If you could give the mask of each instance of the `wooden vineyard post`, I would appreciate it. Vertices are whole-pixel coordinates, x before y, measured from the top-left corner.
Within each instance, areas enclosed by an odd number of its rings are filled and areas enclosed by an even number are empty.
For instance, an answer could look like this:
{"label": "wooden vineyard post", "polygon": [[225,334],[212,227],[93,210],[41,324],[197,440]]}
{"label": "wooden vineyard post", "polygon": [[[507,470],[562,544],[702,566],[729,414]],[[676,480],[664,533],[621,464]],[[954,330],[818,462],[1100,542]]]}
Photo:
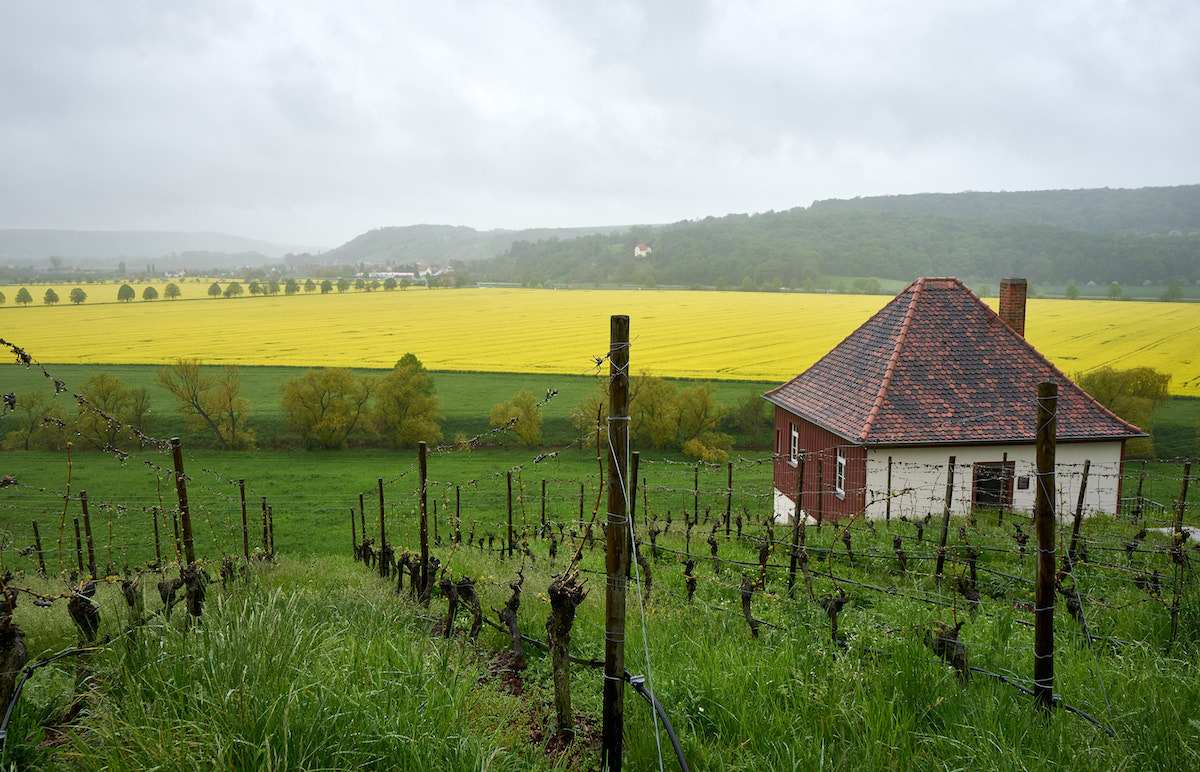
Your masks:
{"label": "wooden vineyard post", "polygon": [[728,474],[727,481],[727,493],[724,523],[725,525],[725,537],[728,542],[731,531],[731,515],[733,491],[733,462],[728,462],[727,469]]}
{"label": "wooden vineyard post", "polygon": [[1075,513],[1074,517],[1072,535],[1065,559],[1068,570],[1076,561],[1076,552],[1081,522],[1090,467],[1090,458],[1085,460]]}
{"label": "wooden vineyard post", "polygon": [[818,455],[817,464],[817,488],[816,525],[819,532],[823,519],[823,499],[824,495],[823,478],[823,458]]}
{"label": "wooden vineyard post", "polygon": [[420,596],[422,604],[428,608],[430,600],[429,595],[424,592],[424,588],[429,587],[429,566],[428,543],[427,510],[427,447],[425,441],[420,441],[418,445],[419,491],[420,535],[420,554],[421,563],[420,576],[422,591]]}
{"label": "wooden vineyard post", "polygon": [[161,508],[157,506],[152,506],[151,510],[154,534],[156,563],[160,566],[162,562],[161,555],[161,545],[159,527],[159,520],[158,518]]}
{"label": "wooden vineyard post", "polygon": [[[269,537],[268,508],[266,496],[261,496],[262,528],[262,547],[264,554],[269,552]],[[364,532],[365,535],[365,527]]]}
{"label": "wooden vineyard post", "polygon": [[629,372],[629,316],[613,315],[610,321],[610,350],[609,419],[608,500],[606,530],[606,620],[601,763],[601,768],[614,772],[620,772],[622,765],[622,753],[625,668],[624,648],[625,634],[625,600],[629,563],[627,491],[628,481],[629,425],[628,402]]}
{"label": "wooden vineyard post", "polygon": [[936,576],[940,578],[943,572],[952,502],[956,457],[951,455],[948,462],[947,479],[943,515],[936,566]]}
{"label": "wooden vineyard post", "polygon": [[[249,547],[248,530],[247,511],[245,489],[245,481],[243,477],[238,482],[240,497],[240,502],[242,521],[243,538],[244,556],[247,561],[249,560]],[[353,516],[352,518],[352,529],[353,527]]]}
{"label": "wooden vineyard post", "polygon": [[190,514],[187,497],[186,480],[184,473],[181,443],[180,438],[175,437],[170,440],[172,449],[175,474],[176,491],[178,499],[185,561],[188,566],[195,562],[195,556]]}
{"label": "wooden vineyard post", "polygon": [[507,532],[508,556],[511,558],[513,554],[513,505],[512,482],[512,471],[510,470],[506,474],[507,484]]}
{"label": "wooden vineyard post", "polygon": [[998,512],[997,527],[1001,526],[1003,522],[1006,501],[1008,494],[1008,466],[1007,451],[1002,454],[1001,488]]}
{"label": "wooden vineyard post", "polygon": [[40,572],[40,576],[45,576],[47,572],[44,560],[44,555],[39,531],[37,522],[35,519],[32,524],[35,541],[35,547],[38,557]]}
{"label": "wooden vineyard post", "polygon": [[[639,478],[639,472],[640,454],[637,452],[631,452],[631,462],[629,492],[629,504],[628,513],[633,522],[636,522],[637,489]],[[646,526],[648,529],[648,522]]]}
{"label": "wooden vineyard post", "polygon": [[699,461],[694,468],[693,502],[692,519],[694,523],[699,523]]}
{"label": "wooden vineyard post", "polygon": [[541,481],[540,519],[543,533],[545,532],[546,518],[546,480],[544,477]]}
{"label": "wooden vineyard post", "polygon": [[383,478],[378,478],[379,515],[380,527],[379,564],[379,572],[381,577],[386,577],[388,570],[387,562],[384,558],[386,545],[385,513],[384,482]]}
{"label": "wooden vineyard post", "polygon": [[358,547],[358,542],[356,530],[356,522],[354,509],[350,508],[350,520],[352,532],[352,553],[357,560],[359,552]]}
{"label": "wooden vineyard post", "polygon": [[88,570],[91,579],[97,578],[97,570],[95,560],[94,542],[91,525],[91,521],[86,491],[80,491],[80,497],[81,507],[88,558]]}
{"label": "wooden vineyard post", "polygon": [[[367,538],[366,534],[367,532],[365,520],[365,512],[364,493],[359,493],[359,511],[361,531],[363,542],[366,542]],[[365,562],[365,555],[364,558],[364,563]]]}
{"label": "wooden vineyard post", "polygon": [[273,557],[275,553],[274,542],[273,515],[273,506],[268,506],[268,523],[269,545],[269,552]]}
{"label": "wooden vineyard post", "polygon": [[892,492],[892,474],[893,460],[892,456],[888,456],[887,462],[886,483],[885,512],[885,522],[890,524]]}
{"label": "wooden vineyard post", "polygon": [[1174,525],[1173,545],[1177,548],[1181,546],[1183,542],[1183,538],[1182,529],[1188,491],[1188,484],[1190,475],[1191,461],[1185,463],[1180,497],[1176,505]]}
{"label": "wooden vineyard post", "polygon": [[1035,494],[1035,522],[1038,544],[1038,554],[1035,590],[1034,694],[1037,704],[1048,711],[1053,705],[1054,653],[1053,641],[1055,598],[1055,547],[1053,494],[1055,489],[1055,471],[1058,385],[1053,380],[1038,384],[1036,443],[1036,476],[1038,483]]}
{"label": "wooden vineyard post", "polygon": [[81,575],[84,571],[83,548],[79,517],[73,517],[76,540],[76,547],[78,570]]}
{"label": "wooden vineyard post", "polygon": [[795,508],[793,518],[792,545],[789,570],[788,595],[792,597],[795,580],[795,575],[799,552],[800,536],[805,526],[803,520],[807,517],[803,513],[802,506],[803,484],[805,460],[804,453],[800,452],[797,458],[797,476],[795,494]]}

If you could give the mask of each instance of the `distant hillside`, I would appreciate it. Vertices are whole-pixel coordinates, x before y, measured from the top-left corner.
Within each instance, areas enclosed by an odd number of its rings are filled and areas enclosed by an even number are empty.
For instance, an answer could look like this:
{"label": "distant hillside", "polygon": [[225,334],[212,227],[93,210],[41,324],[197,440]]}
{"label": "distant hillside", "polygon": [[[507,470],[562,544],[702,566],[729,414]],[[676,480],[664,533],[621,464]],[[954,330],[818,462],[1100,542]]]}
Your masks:
{"label": "distant hillside", "polygon": [[[854,276],[907,281],[925,275],[949,275],[991,283],[1009,275],[1025,276],[1036,283],[1159,283],[1200,281],[1200,186],[1155,189],[904,196],[820,202],[807,209],[686,221],[667,226],[633,228],[619,234],[516,242],[506,253],[476,268],[476,275],[486,280],[563,284],[620,283],[670,285],[820,287],[823,276]],[[634,257],[634,247],[641,242],[653,249],[647,257]]]}
{"label": "distant hillside", "polygon": [[153,262],[161,270],[187,266],[187,253],[202,253],[204,266],[245,264],[247,255],[259,255],[259,262],[266,262],[265,258],[277,259],[288,253],[310,251],[313,247],[279,244],[217,233],[6,229],[0,231],[0,264],[25,265],[34,264],[43,265],[51,258],[59,258],[65,263],[82,266],[115,266],[118,261]]}
{"label": "distant hillside", "polygon": [[1200,231],[1200,185],[1133,189],[1103,189],[1014,192],[967,192],[951,194],[920,194],[817,201],[809,209],[815,213],[877,211],[955,216],[997,222],[1019,222],[1040,224],[1096,233],[1168,234],[1175,232],[1188,233]]}
{"label": "distant hillside", "polygon": [[367,232],[336,248],[322,254],[321,261],[327,264],[387,263],[402,264],[422,263],[447,264],[455,261],[472,262],[490,258],[509,250],[515,241],[568,239],[600,233],[611,234],[617,233],[627,226],[600,226],[589,228],[576,228],[478,231],[470,227],[442,225],[414,225],[380,228]]}

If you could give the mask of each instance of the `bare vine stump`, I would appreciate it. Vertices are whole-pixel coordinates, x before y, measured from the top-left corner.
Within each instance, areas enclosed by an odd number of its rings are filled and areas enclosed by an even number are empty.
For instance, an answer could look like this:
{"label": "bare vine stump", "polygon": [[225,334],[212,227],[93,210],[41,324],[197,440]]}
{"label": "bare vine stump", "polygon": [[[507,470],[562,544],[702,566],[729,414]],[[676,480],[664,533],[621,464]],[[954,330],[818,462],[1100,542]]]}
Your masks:
{"label": "bare vine stump", "polygon": [[982,553],[980,548],[968,544],[967,551],[967,561],[969,569],[970,581],[974,584],[977,580],[977,562]]}
{"label": "bare vine stump", "polygon": [[1013,537],[1017,543],[1020,554],[1024,555],[1026,551],[1026,546],[1028,539],[1028,535],[1023,532],[1019,523],[1015,524],[1015,533]]}
{"label": "bare vine stump", "polygon": [[771,541],[765,541],[760,544],[758,551],[758,558],[760,569],[760,574],[758,584],[759,587],[766,589],[767,568],[771,547]]}
{"label": "bare vine stump", "polygon": [[850,568],[854,568],[854,555],[851,544],[851,534],[848,528],[843,533],[841,539],[845,546],[848,555]]}
{"label": "bare vine stump", "polygon": [[447,598],[448,604],[447,616],[444,623],[443,630],[443,638],[451,638],[458,605],[458,586],[451,576],[444,576],[439,582],[439,588],[444,596]]}
{"label": "bare vine stump", "polygon": [[94,582],[89,581],[79,591],[72,595],[68,602],[68,612],[80,632],[84,644],[90,644],[95,641],[101,618],[98,605],[92,600],[96,591],[96,586]]}
{"label": "bare vine stump", "polygon": [[710,548],[710,552],[712,556],[714,574],[718,576],[720,575],[720,563],[718,555],[718,542],[715,536],[711,536],[707,540]]}
{"label": "bare vine stump", "polygon": [[415,555],[410,557],[409,564],[410,594],[413,600],[418,600],[421,591],[420,578],[421,567],[419,559]]}
{"label": "bare vine stump", "polygon": [[748,574],[743,573],[741,588],[741,597],[744,616],[750,628],[752,636],[757,639],[759,636],[759,620],[755,619],[751,612],[751,601],[755,586],[753,581]]}
{"label": "bare vine stump", "polygon": [[161,599],[164,605],[163,614],[168,619],[170,618],[172,609],[176,602],[176,593],[178,589],[184,586],[183,580],[179,578],[172,579],[163,579],[157,584]]}
{"label": "bare vine stump", "polygon": [[12,621],[11,612],[15,603],[9,605],[4,613],[0,613],[0,706],[7,706],[14,690],[16,681],[27,662],[27,651],[24,641],[25,633]]}
{"label": "bare vine stump", "polygon": [[659,560],[659,554],[656,539],[660,532],[656,526],[652,526],[649,530],[649,535],[651,546],[651,553],[655,561]]}
{"label": "bare vine stump", "polygon": [[978,610],[980,603],[980,595],[975,582],[973,579],[965,579],[961,576],[957,576],[955,583],[955,589],[968,603],[972,613]]}
{"label": "bare vine stump", "polygon": [[469,632],[469,637],[473,640],[477,640],[483,620],[481,604],[475,589],[475,580],[467,576],[461,576],[456,585],[456,596],[466,606],[473,616],[472,626]]}
{"label": "bare vine stump", "polygon": [[549,559],[552,561],[556,559],[558,547],[558,541],[551,532],[550,537],[550,541],[548,551]]}
{"label": "bare vine stump", "polygon": [[634,554],[637,565],[642,569],[642,577],[643,597],[645,601],[649,600],[652,582],[652,575],[650,563],[643,553],[641,549],[635,549]]}
{"label": "bare vine stump", "polygon": [[424,604],[428,604],[432,596],[432,589],[436,582],[436,573],[440,567],[440,563],[439,559],[431,555],[428,559],[428,564],[426,574],[426,582],[422,588],[420,594],[420,602]]}
{"label": "bare vine stump", "polygon": [[524,580],[523,571],[518,576],[518,582],[509,584],[512,591],[510,598],[503,609],[494,609],[510,634],[512,641],[514,661],[514,669],[523,670],[527,667],[527,663],[522,643],[517,614],[520,604],[521,589]]}
{"label": "bare vine stump", "polygon": [[397,562],[397,581],[396,594],[399,595],[403,592],[405,575],[411,568],[411,554],[407,551],[400,556]]}
{"label": "bare vine stump", "polygon": [[577,572],[554,579],[549,588],[551,611],[546,623],[547,639],[549,645],[555,694],[555,704],[560,734],[569,737],[574,736],[574,719],[572,714],[569,675],[569,657],[568,646],[576,608],[586,595],[586,591],[578,580]]}
{"label": "bare vine stump", "polygon": [[829,617],[831,626],[831,639],[837,643],[838,615],[849,599],[843,588],[838,587],[838,595],[826,595],[821,598],[819,604]]}
{"label": "bare vine stump", "polygon": [[931,650],[954,668],[960,680],[964,683],[968,682],[970,678],[970,672],[965,644],[958,637],[963,621],[952,627],[942,621],[934,621],[925,634],[924,642]]}
{"label": "bare vine stump", "polygon": [[902,575],[906,573],[907,556],[905,552],[902,548],[902,541],[900,535],[894,535],[893,548],[897,558],[899,571]]}
{"label": "bare vine stump", "polygon": [[203,606],[206,592],[205,588],[206,578],[201,570],[195,565],[191,565],[182,570],[181,575],[185,589],[185,600],[188,611],[191,616],[198,618],[202,615]]}
{"label": "bare vine stump", "polygon": [[132,580],[127,579],[123,579],[121,585],[124,597],[133,617],[135,624],[140,623],[144,617],[144,597],[139,575]]}
{"label": "bare vine stump", "polygon": [[684,571],[685,584],[687,596],[687,600],[689,604],[693,603],[694,595],[697,583],[694,573],[695,561],[690,559],[685,562]]}

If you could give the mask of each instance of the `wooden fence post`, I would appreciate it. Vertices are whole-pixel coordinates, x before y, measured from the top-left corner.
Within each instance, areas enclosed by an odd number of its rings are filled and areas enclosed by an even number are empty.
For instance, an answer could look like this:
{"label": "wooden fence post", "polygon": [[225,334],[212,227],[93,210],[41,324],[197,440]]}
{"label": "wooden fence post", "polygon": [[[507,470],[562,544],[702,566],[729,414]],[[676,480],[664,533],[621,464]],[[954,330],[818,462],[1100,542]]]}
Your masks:
{"label": "wooden fence post", "polygon": [[1002,456],[1001,487],[997,525],[1001,526],[1003,522],[1006,501],[1008,493],[1008,479],[1007,452],[1004,452]]}
{"label": "wooden fence post", "polygon": [[384,482],[383,478],[378,478],[379,515],[380,521],[379,571],[381,577],[386,577],[388,569],[387,562],[384,558],[386,545],[385,511],[384,488]]}
{"label": "wooden fence post", "polygon": [[892,479],[893,457],[888,455],[886,475],[885,522],[890,524],[892,492]]}
{"label": "wooden fence post", "polygon": [[823,456],[819,455],[817,459],[817,489],[816,526],[819,531],[823,520],[823,500],[824,496],[823,477]]}
{"label": "wooden fence post", "polygon": [[949,523],[952,503],[956,456],[950,456],[948,463],[948,472],[943,515],[936,567],[936,577],[942,577],[945,557]]}
{"label": "wooden fence post", "polygon": [[178,499],[185,561],[189,565],[195,562],[195,556],[190,514],[188,503],[180,437],[175,437],[170,440],[172,449],[175,472],[176,491]]}
{"label": "wooden fence post", "polygon": [[353,507],[350,510],[350,520],[352,531],[352,553],[357,561],[359,554],[359,545],[357,537],[356,528],[355,513]]}
{"label": "wooden fence post", "polygon": [[35,547],[38,557],[41,576],[45,576],[47,572],[45,566],[44,557],[40,535],[37,522],[35,519],[32,523],[33,531],[35,539]]}
{"label": "wooden fence post", "polygon": [[249,548],[248,531],[247,510],[245,490],[245,481],[242,477],[238,482],[240,495],[240,503],[242,520],[243,538],[244,556],[247,561],[249,560]]}
{"label": "wooden fence post", "polygon": [[269,552],[269,535],[268,508],[266,495],[261,497],[262,523],[262,547],[264,554]]}
{"label": "wooden fence post", "polygon": [[807,517],[803,513],[802,506],[803,484],[805,460],[804,452],[799,452],[797,458],[797,476],[795,492],[795,508],[793,517],[792,544],[789,570],[788,593],[790,598],[793,593],[801,533],[805,526],[803,520]]}
{"label": "wooden fence post", "polygon": [[1054,655],[1055,564],[1054,505],[1058,386],[1056,382],[1048,381],[1038,384],[1036,440],[1037,485],[1035,501],[1035,519],[1038,542],[1038,554],[1035,591],[1034,694],[1037,704],[1048,711],[1053,705]]}
{"label": "wooden fence post", "polygon": [[511,558],[513,554],[513,542],[514,538],[513,525],[513,505],[512,482],[512,472],[510,468],[506,475],[507,487],[507,496],[506,500],[507,510],[507,532],[508,556]]}
{"label": "wooden fence post", "polygon": [[629,385],[629,316],[613,315],[610,321],[610,374],[609,397],[610,407],[608,428],[610,443],[608,474],[608,512],[606,527],[607,553],[605,664],[604,672],[601,768],[614,772],[621,772],[622,762],[625,622],[625,599],[629,568],[628,521],[628,481],[627,472],[629,445],[628,389]]}
{"label": "wooden fence post", "polygon": [[91,522],[86,491],[80,491],[80,500],[88,558],[88,569],[91,579],[97,578],[97,570],[95,560],[94,544],[91,526]]}
{"label": "wooden fence post", "polygon": [[1173,543],[1175,547],[1181,546],[1183,541],[1182,529],[1188,491],[1188,484],[1190,476],[1191,461],[1185,462],[1180,498],[1176,504]]}
{"label": "wooden fence post", "polygon": [[429,587],[429,566],[428,543],[427,510],[427,449],[425,441],[418,442],[419,496],[420,528],[420,556],[421,562],[420,577],[422,590],[421,599],[422,605],[428,608],[430,601],[429,594],[423,589]]}
{"label": "wooden fence post", "polygon": [[725,537],[728,542],[731,532],[731,515],[733,491],[733,462],[728,462],[727,469],[728,474],[727,481],[727,494],[724,523],[725,525]]}
{"label": "wooden fence post", "polygon": [[[365,512],[364,493],[359,493],[359,512],[362,537],[364,543],[367,539],[366,533],[367,533],[365,518]],[[367,561],[364,555],[364,563]]]}
{"label": "wooden fence post", "polygon": [[1090,467],[1090,459],[1085,459],[1075,513],[1071,540],[1065,558],[1065,564],[1069,570],[1076,561],[1076,552],[1083,511]]}

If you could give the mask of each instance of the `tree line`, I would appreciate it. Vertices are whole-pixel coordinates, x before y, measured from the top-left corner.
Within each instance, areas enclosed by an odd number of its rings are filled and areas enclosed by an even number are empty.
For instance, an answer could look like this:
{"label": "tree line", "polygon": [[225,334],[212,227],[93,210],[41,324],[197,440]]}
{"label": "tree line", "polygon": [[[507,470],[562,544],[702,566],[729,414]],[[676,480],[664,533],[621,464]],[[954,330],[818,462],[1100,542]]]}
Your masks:
{"label": "tree line", "polygon": [[[301,292],[328,294],[334,292],[343,293],[353,289],[360,292],[389,291],[408,288],[414,284],[410,279],[389,277],[383,281],[358,279],[352,282],[348,279],[324,280],[319,283],[312,279],[303,280],[290,278],[281,283],[275,280],[264,281],[250,280],[246,286],[236,280],[228,282],[224,287],[217,280],[211,283],[207,290],[208,298],[236,298],[244,295],[257,296],[295,295]],[[117,302],[128,303],[137,299],[137,292],[130,284],[124,283],[119,288],[116,296]],[[14,298],[16,305],[27,306],[35,300],[27,287],[20,287]],[[172,282],[165,285],[161,297],[171,300],[184,296],[178,284]],[[70,302],[77,305],[86,302],[89,294],[80,287],[75,287],[67,294]],[[153,285],[146,285],[141,294],[142,301],[153,301],[161,298],[158,289]],[[53,287],[45,289],[42,303],[53,306],[61,300],[57,291]],[[8,298],[0,291],[0,305],[4,304]]]}
{"label": "tree line", "polygon": [[[250,402],[244,395],[238,366],[205,366],[198,359],[180,359],[155,371],[155,383],[174,398],[174,409],[203,445],[232,450],[250,449],[264,443],[330,450],[362,446],[412,448],[422,441],[434,446],[444,441],[444,417],[432,376],[414,354],[408,352],[384,375],[356,372],[347,368],[313,368],[280,383],[278,390],[284,430],[281,435],[260,437]],[[685,387],[660,377],[644,373],[631,381],[631,437],[650,448],[677,451],[708,462],[724,461],[736,438],[745,446],[765,447],[769,444],[771,417],[767,403],[755,394],[746,394],[738,405],[718,403],[715,384],[699,383]],[[37,391],[6,396],[7,429],[0,443],[7,450],[64,449],[69,442],[80,448],[136,448],[157,428],[147,388],[130,388],[119,378],[100,372],[89,377],[78,391],[75,411]],[[555,393],[539,398],[524,389],[490,408],[490,427],[472,438],[460,433],[450,441],[459,448],[512,444],[530,448],[542,447],[543,406]],[[569,422],[579,447],[588,447],[605,434],[607,394],[600,378],[596,390],[570,411]]]}
{"label": "tree line", "polygon": [[[506,253],[476,267],[484,280],[518,282],[527,285],[599,285],[608,283],[714,287],[718,289],[826,289],[827,276],[856,276],[909,281],[920,276],[945,275],[990,280],[1018,274],[1038,283],[1188,283],[1200,281],[1200,234],[1142,235],[1131,233],[1090,233],[1042,223],[996,221],[930,213],[798,209],[753,215],[732,215],[659,227],[637,227],[616,235],[598,234],[566,240],[517,241]],[[649,255],[634,256],[639,243],[651,247]]]}

